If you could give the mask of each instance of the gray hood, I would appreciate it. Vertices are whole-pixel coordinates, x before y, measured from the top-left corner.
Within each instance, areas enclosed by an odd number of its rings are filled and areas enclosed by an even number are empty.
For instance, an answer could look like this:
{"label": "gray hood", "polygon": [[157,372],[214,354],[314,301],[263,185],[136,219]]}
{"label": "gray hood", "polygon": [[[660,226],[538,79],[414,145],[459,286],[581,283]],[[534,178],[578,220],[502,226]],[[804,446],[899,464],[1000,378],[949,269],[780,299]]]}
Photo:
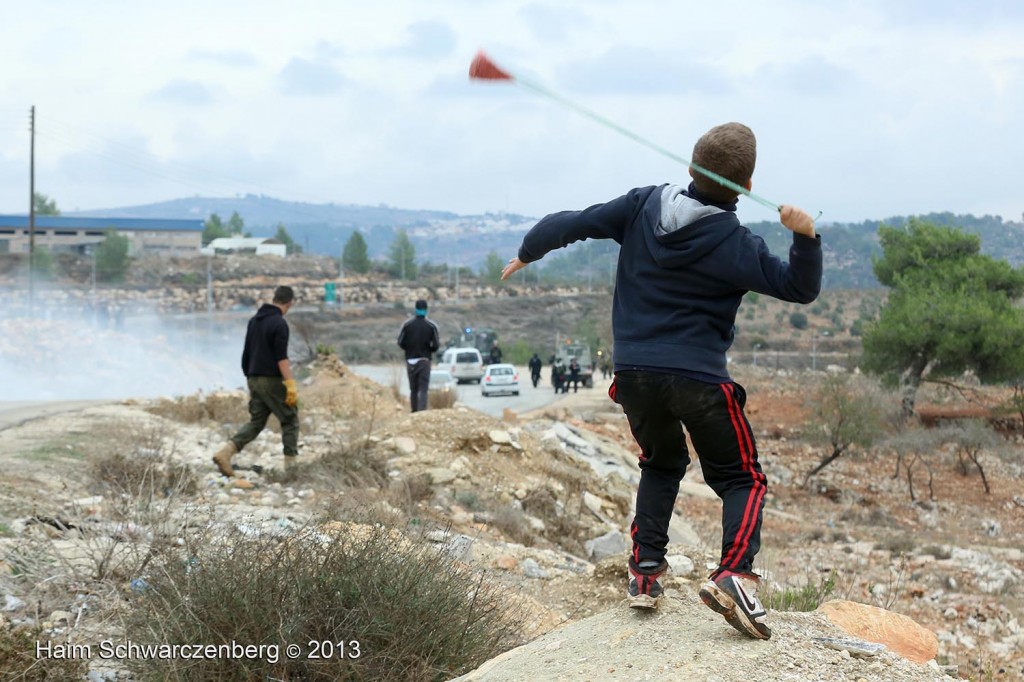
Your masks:
{"label": "gray hood", "polygon": [[660,266],[673,268],[686,266],[703,257],[731,235],[740,226],[734,212],[725,210],[717,206],[705,204],[686,193],[687,189],[679,185],[667,185],[649,195],[644,212],[648,228],[647,235],[648,248],[653,258]]}

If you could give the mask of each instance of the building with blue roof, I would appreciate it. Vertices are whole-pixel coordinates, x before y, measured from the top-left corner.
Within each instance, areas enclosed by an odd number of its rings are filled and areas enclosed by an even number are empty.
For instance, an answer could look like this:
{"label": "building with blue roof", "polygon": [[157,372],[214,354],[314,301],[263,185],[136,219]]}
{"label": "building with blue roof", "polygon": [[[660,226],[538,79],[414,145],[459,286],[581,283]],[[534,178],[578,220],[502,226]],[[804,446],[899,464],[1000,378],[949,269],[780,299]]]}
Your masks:
{"label": "building with blue roof", "polygon": [[[52,252],[66,252],[85,253],[104,239],[109,229],[129,239],[129,254],[133,256],[152,254],[171,256],[198,256],[202,245],[203,219],[184,219],[105,218],[43,215],[35,217],[35,247],[48,249]],[[30,240],[28,215],[0,215],[0,253],[28,253]]]}

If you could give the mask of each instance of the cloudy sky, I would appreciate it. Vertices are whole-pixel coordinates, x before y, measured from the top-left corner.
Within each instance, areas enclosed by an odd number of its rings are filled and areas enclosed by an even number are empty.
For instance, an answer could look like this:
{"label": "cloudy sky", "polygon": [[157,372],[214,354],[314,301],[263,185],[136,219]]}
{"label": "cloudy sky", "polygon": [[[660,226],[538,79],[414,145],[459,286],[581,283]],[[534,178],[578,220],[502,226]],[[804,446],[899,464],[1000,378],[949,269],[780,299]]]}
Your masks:
{"label": "cloudy sky", "polygon": [[[688,158],[695,138],[716,123],[739,119],[754,128],[760,143],[754,191],[774,201],[796,203],[840,222],[936,211],[988,213],[1019,221],[1024,210],[1024,4],[1017,0],[871,0],[735,2],[395,0],[199,1],[35,0],[3,11],[0,32],[0,212],[25,212],[28,193],[28,109],[37,106],[37,187],[67,210],[125,206],[194,195],[265,194],[288,200],[387,205],[461,212],[510,211],[534,216],[614,198],[631,187],[682,179],[686,168],[518,86],[470,83],[466,70],[476,50],[484,47],[499,64],[609,118]],[[767,210],[751,203],[740,212],[749,221],[771,218]]]}

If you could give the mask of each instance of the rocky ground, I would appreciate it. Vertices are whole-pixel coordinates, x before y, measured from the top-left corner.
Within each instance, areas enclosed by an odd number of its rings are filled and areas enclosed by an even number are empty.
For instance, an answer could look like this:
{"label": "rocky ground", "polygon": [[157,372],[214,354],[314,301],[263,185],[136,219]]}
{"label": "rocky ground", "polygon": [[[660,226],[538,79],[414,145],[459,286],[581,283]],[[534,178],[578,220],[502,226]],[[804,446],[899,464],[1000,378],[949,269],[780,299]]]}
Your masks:
{"label": "rocky ground", "polygon": [[[983,455],[992,493],[986,494],[977,475],[959,474],[952,452],[935,452],[929,462],[934,500],[911,502],[905,478],[893,478],[894,456],[884,451],[853,452],[805,483],[805,474],[822,458],[822,447],[809,442],[807,399],[824,375],[747,368],[736,374],[750,394],[748,409],[770,485],[759,570],[764,576],[761,596],[816,589],[823,599],[851,600],[905,614],[938,635],[936,663],[914,664],[889,651],[866,659],[828,648],[813,638],[843,635],[820,614],[774,611],[771,618],[777,634],[769,643],[745,640],[696,600],[696,590],[717,557],[720,504],[702,483],[697,465],[686,476],[673,525],[668,598],[659,613],[643,616],[624,607],[626,536],[636,476],[635,450],[621,411],[605,397],[606,381],[539,411],[498,420],[460,406],[411,414],[390,390],[346,373],[334,359],[318,359],[301,385],[302,457],[307,466],[281,473],[278,434],[268,430],[237,458],[241,467],[235,480],[218,476],[208,459],[245,415],[245,395],[237,392],[107,404],[18,424],[0,431],[4,476],[0,484],[0,624],[38,624],[55,638],[85,641],[117,634],[116,608],[144,573],[146,548],[171,540],[198,517],[232,525],[250,533],[284,533],[355,507],[401,523],[417,522],[440,547],[523,595],[530,614],[523,621],[526,645],[465,679],[751,679],[890,680],[936,680],[951,672],[970,679],[1024,680],[1021,586],[1024,582],[1024,498],[1018,488],[1024,469],[1019,438]],[[115,473],[143,462],[160,462],[162,489],[143,509]],[[347,465],[328,474],[313,463],[340,454]],[[115,679],[119,669],[94,665],[93,678]]]}

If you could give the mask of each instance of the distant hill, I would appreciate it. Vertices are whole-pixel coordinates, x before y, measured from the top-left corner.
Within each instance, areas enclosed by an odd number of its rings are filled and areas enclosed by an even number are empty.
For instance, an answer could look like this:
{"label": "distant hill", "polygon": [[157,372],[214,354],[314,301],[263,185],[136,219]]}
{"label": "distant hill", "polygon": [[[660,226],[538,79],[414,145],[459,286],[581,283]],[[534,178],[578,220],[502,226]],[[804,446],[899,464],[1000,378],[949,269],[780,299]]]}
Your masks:
{"label": "distant hill", "polygon": [[[68,215],[101,217],[204,218],[216,212],[225,220],[236,210],[254,236],[271,236],[282,223],[307,252],[338,255],[353,232],[358,229],[366,239],[371,258],[385,258],[398,229],[407,229],[421,262],[456,264],[477,269],[491,250],[506,258],[516,253],[524,233],[536,222],[536,218],[512,214],[461,215],[451,212],[394,208],[386,205],[318,204],[285,201],[262,195],[251,194],[232,198],[192,197],[139,206],[76,212]],[[879,286],[872,273],[872,258],[880,252],[877,237],[879,225],[906,225],[907,215],[848,224],[822,223],[820,227],[825,251],[825,288],[862,288]],[[957,226],[981,236],[983,252],[1018,266],[1024,265],[1024,222],[1004,221],[1001,217],[934,213],[918,217],[943,225]],[[613,244],[586,243],[547,257],[542,269],[548,277],[605,283],[611,281],[616,251]],[[773,251],[785,257],[791,237],[778,222],[764,221],[748,225],[752,231],[762,236]]]}
{"label": "distant hill", "polygon": [[75,212],[67,215],[98,217],[181,218],[205,218],[215,212],[226,220],[234,211],[239,213],[247,229],[257,236],[269,236],[275,233],[279,224],[284,224],[294,240],[309,252],[337,256],[355,230],[360,230],[366,240],[371,258],[384,258],[398,229],[406,229],[417,250],[417,260],[439,263],[449,262],[456,252],[463,266],[478,267],[491,249],[501,253],[514,253],[523,234],[534,223],[533,219],[513,214],[491,214],[464,216],[450,212],[396,208],[384,205],[372,206],[348,204],[317,204],[285,201],[262,195],[249,194],[231,198],[202,197],[198,196],[144,205]]}

